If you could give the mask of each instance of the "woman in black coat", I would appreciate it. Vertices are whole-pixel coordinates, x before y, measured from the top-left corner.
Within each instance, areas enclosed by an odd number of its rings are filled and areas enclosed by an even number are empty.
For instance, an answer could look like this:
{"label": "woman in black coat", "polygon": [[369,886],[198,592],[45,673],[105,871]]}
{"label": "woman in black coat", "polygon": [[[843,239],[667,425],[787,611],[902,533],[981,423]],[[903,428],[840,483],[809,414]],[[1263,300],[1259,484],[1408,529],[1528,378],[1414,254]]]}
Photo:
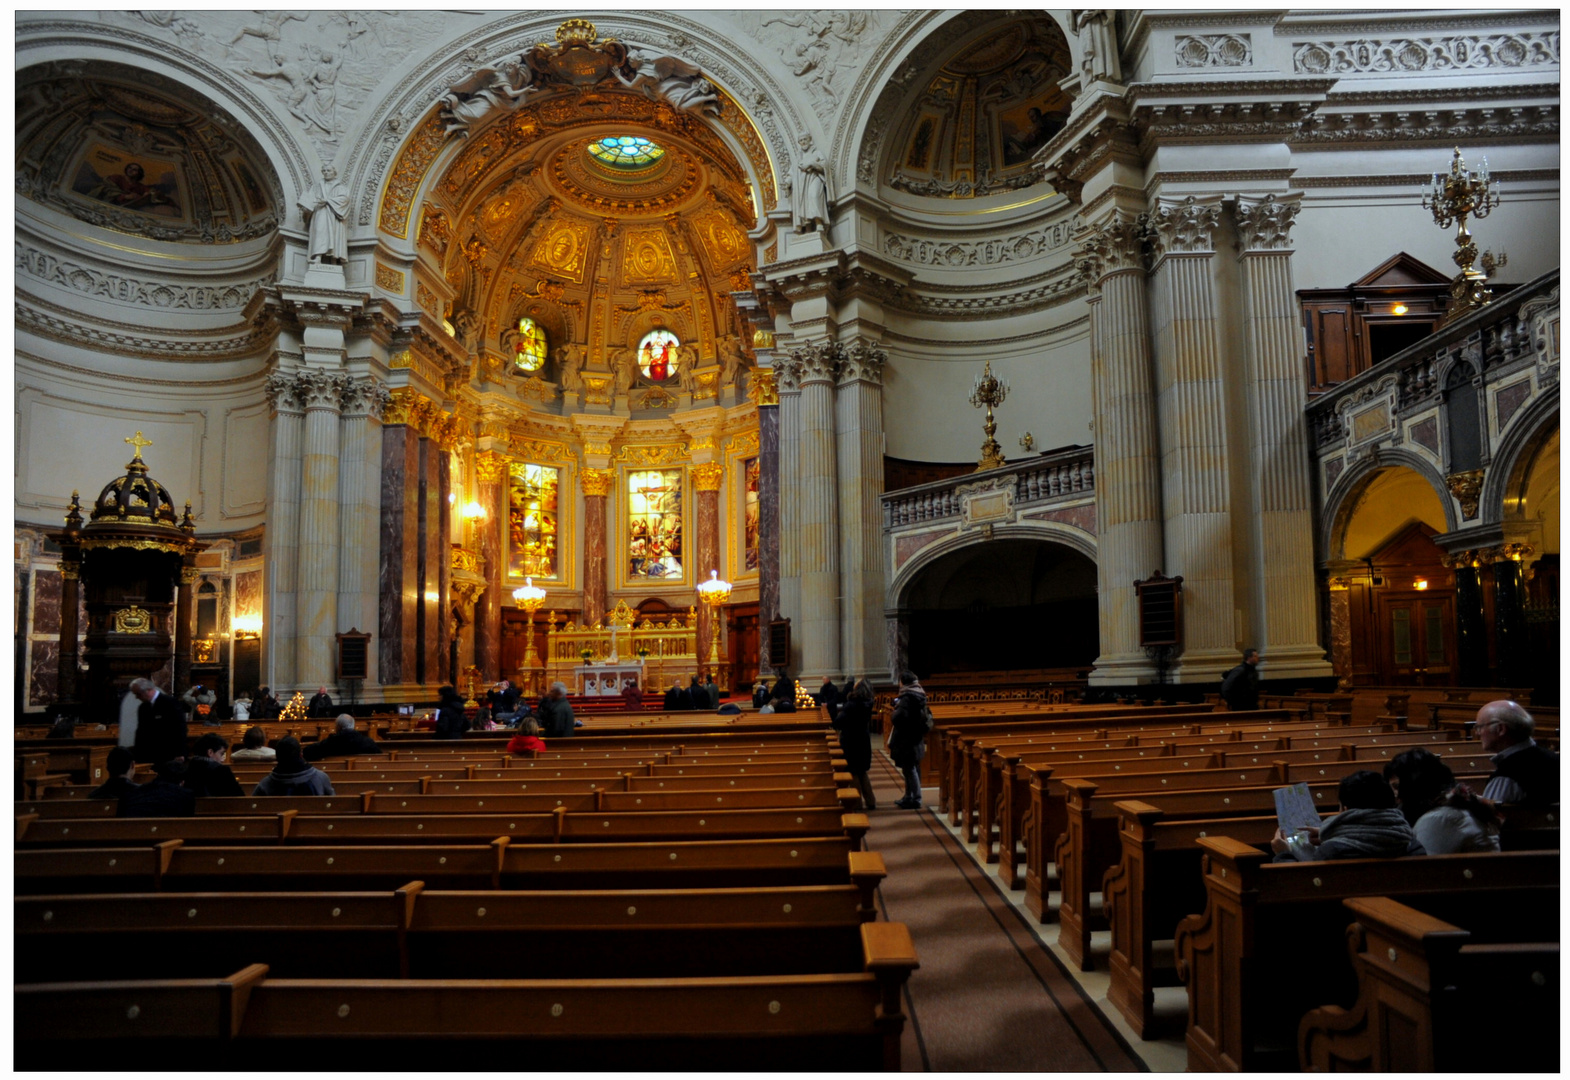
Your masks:
{"label": "woman in black coat", "polygon": [[861,794],[863,809],[869,811],[877,808],[869,774],[871,759],[870,729],[873,705],[873,693],[864,679],[856,683],[832,721],[833,726],[839,734],[841,747],[849,771],[852,775]]}
{"label": "woman in black coat", "polygon": [[459,738],[470,727],[465,712],[464,698],[451,686],[442,686],[439,691],[439,703],[436,721],[435,734],[436,738],[451,739]]}

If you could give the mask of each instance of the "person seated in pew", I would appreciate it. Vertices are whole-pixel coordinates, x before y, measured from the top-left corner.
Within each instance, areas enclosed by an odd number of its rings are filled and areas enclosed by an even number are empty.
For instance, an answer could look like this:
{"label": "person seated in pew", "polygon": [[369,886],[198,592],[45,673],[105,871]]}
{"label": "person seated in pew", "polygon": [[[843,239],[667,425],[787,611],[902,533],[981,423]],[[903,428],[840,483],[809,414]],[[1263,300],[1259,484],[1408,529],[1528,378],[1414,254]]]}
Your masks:
{"label": "person seated in pew", "polygon": [[117,799],[138,786],[134,781],[136,766],[132,752],[129,748],[117,746],[109,751],[106,764],[106,772],[108,776],[104,783],[90,793],[88,799]]}
{"label": "person seated in pew", "polygon": [[117,813],[119,817],[137,818],[158,817],[186,817],[195,815],[196,793],[185,787],[184,782],[187,774],[186,763],[182,757],[156,764],[154,778],[148,783],[135,786],[120,797]]}
{"label": "person seated in pew", "polygon": [[1412,827],[1417,840],[1428,854],[1498,851],[1502,848],[1499,835],[1500,817],[1491,805],[1481,800],[1464,784],[1458,784],[1451,769],[1442,759],[1424,747],[1414,747],[1395,756],[1385,766],[1383,772],[1395,793],[1403,816]]}
{"label": "person seated in pew", "polygon": [[335,757],[378,754],[383,752],[382,747],[367,734],[356,731],[354,717],[345,713],[336,717],[334,733],[304,748],[303,755],[307,761],[315,761],[327,757]]}
{"label": "person seated in pew", "polygon": [[304,759],[299,740],[292,735],[279,740],[276,746],[277,760],[274,770],[257,784],[252,794],[258,796],[316,796],[337,794],[326,772],[316,768]]}
{"label": "person seated in pew", "polygon": [[1324,820],[1319,828],[1286,837],[1277,829],[1271,844],[1275,862],[1316,861],[1351,858],[1392,858],[1421,852],[1411,828],[1396,805],[1396,796],[1381,774],[1360,769],[1342,778],[1338,790],[1340,812]]}
{"label": "person seated in pew", "polygon": [[197,796],[220,796],[237,797],[245,795],[243,789],[228,765],[223,762],[228,748],[225,739],[216,733],[205,733],[197,739],[186,761],[185,787]]}
{"label": "person seated in pew", "polygon": [[770,699],[768,688],[765,682],[761,679],[754,684],[752,692],[752,702],[754,709],[760,710],[767,705]]}
{"label": "person seated in pew", "polygon": [[540,729],[539,722],[532,718],[527,718],[520,724],[519,733],[512,738],[507,745],[506,752],[510,754],[518,754],[528,751],[539,753],[546,751],[546,743],[539,737]]}
{"label": "person seated in pew", "polygon": [[510,680],[503,679],[491,690],[487,692],[487,700],[490,706],[492,718],[499,722],[506,723],[513,722],[517,712],[521,695],[519,690],[511,685]]}
{"label": "person seated in pew", "polygon": [[265,761],[270,762],[276,760],[276,751],[267,744],[266,732],[259,726],[251,726],[244,732],[242,748],[231,753],[231,761],[237,762],[246,761]]}
{"label": "person seated in pew", "polygon": [[464,699],[451,685],[445,685],[439,688],[439,702],[435,726],[435,734],[437,738],[450,739],[459,739],[470,726],[465,711]]}
{"label": "person seated in pew", "polygon": [[1258,650],[1251,648],[1244,650],[1241,663],[1228,671],[1223,678],[1220,690],[1221,696],[1228,706],[1229,711],[1243,711],[1257,709],[1259,696],[1257,667],[1260,657]]}
{"label": "person seated in pew", "polygon": [[541,707],[539,715],[540,726],[545,736],[553,738],[562,738],[570,736],[578,725],[571,706],[566,699],[567,688],[564,683],[557,681],[551,684],[550,690]]}
{"label": "person seated in pew", "polygon": [[319,719],[332,715],[331,711],[334,706],[332,699],[326,692],[325,686],[321,686],[308,702],[307,711],[308,717]]}
{"label": "person seated in pew", "polygon": [[1483,750],[1492,755],[1495,769],[1483,791],[1483,798],[1499,804],[1518,804],[1537,809],[1544,809],[1559,802],[1559,776],[1558,755],[1539,746],[1532,737],[1535,725],[1533,717],[1515,701],[1501,700],[1485,704],[1477,714],[1475,732]]}

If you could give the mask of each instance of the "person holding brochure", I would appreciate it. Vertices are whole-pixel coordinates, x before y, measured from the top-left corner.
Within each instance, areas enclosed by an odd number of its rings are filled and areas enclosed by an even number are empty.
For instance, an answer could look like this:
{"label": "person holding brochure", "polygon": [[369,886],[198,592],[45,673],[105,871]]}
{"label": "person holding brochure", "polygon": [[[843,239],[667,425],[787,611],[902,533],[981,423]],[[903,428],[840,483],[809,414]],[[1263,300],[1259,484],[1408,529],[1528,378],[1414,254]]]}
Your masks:
{"label": "person holding brochure", "polygon": [[1311,826],[1286,835],[1279,826],[1272,841],[1276,862],[1328,860],[1350,858],[1391,857],[1422,853],[1412,830],[1397,807],[1394,793],[1381,775],[1367,770],[1358,770],[1341,779],[1339,787],[1340,812],[1322,822],[1316,831]]}

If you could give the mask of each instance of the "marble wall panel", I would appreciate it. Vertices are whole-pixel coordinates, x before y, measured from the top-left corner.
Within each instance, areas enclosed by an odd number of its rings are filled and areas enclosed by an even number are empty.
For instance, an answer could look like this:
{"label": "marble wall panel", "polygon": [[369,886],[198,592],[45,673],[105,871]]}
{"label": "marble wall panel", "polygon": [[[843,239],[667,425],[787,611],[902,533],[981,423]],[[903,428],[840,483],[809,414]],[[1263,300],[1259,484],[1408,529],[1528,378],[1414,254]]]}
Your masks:
{"label": "marble wall panel", "polygon": [[32,706],[46,706],[54,700],[58,684],[58,641],[34,640],[31,644],[28,703]]}
{"label": "marble wall panel", "polygon": [[406,425],[392,425],[383,429],[381,483],[378,646],[379,677],[384,685],[413,681],[415,668],[414,637],[415,616],[416,546],[412,538],[418,511],[418,437]]}
{"label": "marble wall panel", "polygon": [[779,617],[780,603],[780,529],[779,410],[773,406],[760,406],[758,410],[760,474],[759,479],[759,564],[760,643],[759,674],[764,675],[773,671],[768,662],[768,624]]}
{"label": "marble wall panel", "polygon": [[57,570],[37,569],[34,574],[32,604],[32,624],[31,629],[34,634],[58,634],[61,627],[61,573]]}

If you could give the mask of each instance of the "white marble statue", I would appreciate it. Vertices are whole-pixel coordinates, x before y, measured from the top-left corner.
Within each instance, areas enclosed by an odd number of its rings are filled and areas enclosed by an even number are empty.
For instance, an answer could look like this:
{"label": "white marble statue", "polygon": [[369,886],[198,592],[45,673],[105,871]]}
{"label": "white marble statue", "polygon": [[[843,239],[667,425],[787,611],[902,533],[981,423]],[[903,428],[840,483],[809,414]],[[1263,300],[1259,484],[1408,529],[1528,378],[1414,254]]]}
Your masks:
{"label": "white marble statue", "polygon": [[735,334],[724,334],[720,340],[718,346],[718,355],[723,366],[721,384],[728,385],[733,384],[739,372],[746,363],[746,359],[739,336]]}
{"label": "white marble statue", "polygon": [[712,84],[701,76],[699,68],[679,58],[640,48],[629,49],[627,63],[614,74],[623,85],[657,101],[665,101],[680,112],[717,114],[719,110],[718,94]]}
{"label": "white marble statue", "polygon": [[440,114],[448,133],[459,132],[466,136],[472,128],[495,111],[515,108],[521,100],[537,89],[532,84],[532,73],[513,63],[500,68],[482,68],[467,78],[452,85],[444,96]]}
{"label": "white marble statue", "polygon": [[347,238],[345,219],[349,205],[348,186],[338,179],[335,167],[328,165],[322,167],[322,179],[305,192],[297,202],[308,227],[308,254],[311,262],[342,264],[347,261]]}
{"label": "white marble statue", "polygon": [[803,134],[798,142],[803,154],[798,162],[793,201],[793,226],[797,234],[820,230],[826,232],[831,224],[827,167],[821,154],[814,147],[811,136]]}
{"label": "white marble statue", "polygon": [[577,392],[583,390],[581,371],[587,359],[587,347],[579,343],[569,343],[557,348],[556,355],[559,367],[559,381],[564,391]]}

